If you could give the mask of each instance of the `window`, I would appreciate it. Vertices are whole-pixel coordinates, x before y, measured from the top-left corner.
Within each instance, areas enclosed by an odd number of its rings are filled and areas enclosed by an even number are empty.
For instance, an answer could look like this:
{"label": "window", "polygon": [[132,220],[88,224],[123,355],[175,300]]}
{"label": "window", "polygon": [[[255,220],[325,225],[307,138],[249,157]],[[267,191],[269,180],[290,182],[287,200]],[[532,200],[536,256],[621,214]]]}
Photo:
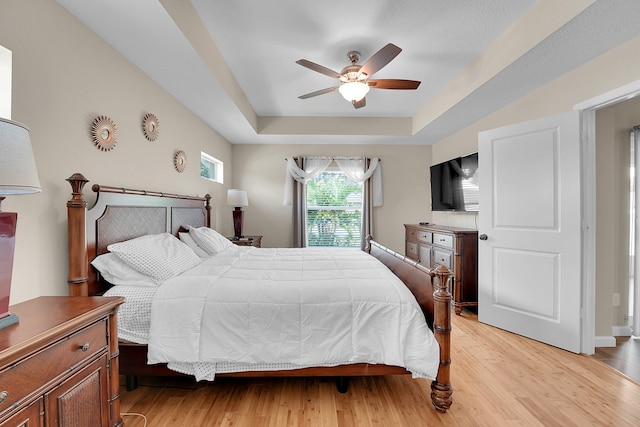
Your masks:
{"label": "window", "polygon": [[307,185],[307,246],[324,246],[361,247],[361,233],[363,198],[362,184],[350,181],[345,174],[336,167],[330,167],[317,177],[309,181]]}
{"label": "window", "polygon": [[0,94],[4,94],[0,98],[0,117],[8,119],[11,119],[11,105],[12,83],[12,52],[0,45]]}
{"label": "window", "polygon": [[219,183],[223,184],[223,162],[211,156],[204,152],[201,152],[201,177]]}

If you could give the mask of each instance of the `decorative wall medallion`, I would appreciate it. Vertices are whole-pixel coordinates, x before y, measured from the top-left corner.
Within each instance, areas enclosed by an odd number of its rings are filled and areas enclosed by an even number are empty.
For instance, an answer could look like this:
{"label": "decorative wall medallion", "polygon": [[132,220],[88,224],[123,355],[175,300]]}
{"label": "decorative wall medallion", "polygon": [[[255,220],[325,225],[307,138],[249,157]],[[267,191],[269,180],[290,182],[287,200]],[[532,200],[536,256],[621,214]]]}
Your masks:
{"label": "decorative wall medallion", "polygon": [[143,118],[142,126],[145,137],[150,141],[155,141],[158,136],[159,121],[155,115],[151,113],[147,113]]}
{"label": "decorative wall medallion", "polygon": [[102,151],[110,151],[115,147],[117,140],[116,127],[112,120],[105,116],[98,116],[93,120],[91,127],[91,134],[93,143]]}
{"label": "decorative wall medallion", "polygon": [[186,166],[186,154],[184,151],[180,150],[175,153],[174,158],[174,165],[175,169],[179,172],[183,172]]}

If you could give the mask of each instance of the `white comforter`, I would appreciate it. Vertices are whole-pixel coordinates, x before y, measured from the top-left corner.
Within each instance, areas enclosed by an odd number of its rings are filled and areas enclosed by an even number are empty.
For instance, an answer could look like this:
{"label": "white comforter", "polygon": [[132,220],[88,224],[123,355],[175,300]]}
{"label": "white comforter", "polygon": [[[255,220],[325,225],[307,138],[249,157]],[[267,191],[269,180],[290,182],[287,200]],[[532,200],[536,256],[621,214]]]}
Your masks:
{"label": "white comforter", "polygon": [[148,363],[167,363],[176,370],[196,375],[200,379],[212,379],[216,372],[216,365],[231,364],[235,370],[258,369],[280,369],[368,362],[406,367],[416,377],[435,378],[439,361],[439,347],[414,297],[397,277],[375,258],[359,250],[319,248],[289,249],[250,248],[233,246],[179,276],[165,282],[158,288],[152,303]]}

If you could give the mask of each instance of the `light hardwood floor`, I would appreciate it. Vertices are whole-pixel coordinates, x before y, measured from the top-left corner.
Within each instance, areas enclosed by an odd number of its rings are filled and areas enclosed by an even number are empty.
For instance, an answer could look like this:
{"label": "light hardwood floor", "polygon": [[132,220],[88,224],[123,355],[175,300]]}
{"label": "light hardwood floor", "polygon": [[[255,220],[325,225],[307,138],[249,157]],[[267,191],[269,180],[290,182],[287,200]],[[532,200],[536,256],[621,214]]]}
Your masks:
{"label": "light hardwood floor", "polygon": [[616,337],[616,347],[610,348],[597,348],[593,357],[598,360],[612,367],[636,381],[640,382],[640,339],[629,337]]}
{"label": "light hardwood floor", "polygon": [[[608,366],[588,356],[573,354],[479,323],[474,315],[465,312],[462,318],[453,316],[452,361],[453,407],[445,414],[437,413],[431,406],[429,395],[429,380],[412,380],[409,376],[358,378],[352,379],[347,393],[339,394],[332,379],[305,378],[263,379],[219,379],[212,383],[199,384],[187,379],[165,379],[141,378],[141,385],[134,391],[121,390],[121,409],[123,413],[133,412],[146,414],[149,427],[241,426],[466,426],[640,426],[640,384],[627,378]],[[127,427],[143,427],[143,419],[133,416],[122,416]]]}

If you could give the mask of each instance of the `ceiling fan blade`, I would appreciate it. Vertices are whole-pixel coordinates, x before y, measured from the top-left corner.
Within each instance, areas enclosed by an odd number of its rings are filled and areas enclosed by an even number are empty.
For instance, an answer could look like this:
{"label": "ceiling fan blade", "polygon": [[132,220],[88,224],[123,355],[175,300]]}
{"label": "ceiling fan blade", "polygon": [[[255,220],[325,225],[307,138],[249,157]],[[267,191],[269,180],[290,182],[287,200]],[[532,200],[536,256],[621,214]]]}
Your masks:
{"label": "ceiling fan blade", "polygon": [[339,78],[341,75],[337,72],[315,63],[304,59],[299,59],[296,63],[307,68],[317,72],[328,76],[334,78]]}
{"label": "ceiling fan blade", "polygon": [[402,49],[395,45],[391,43],[389,43],[378,51],[370,58],[365,62],[360,70],[361,75],[363,73],[370,77],[385,66],[395,58],[402,50]]}
{"label": "ceiling fan blade", "polygon": [[302,95],[297,98],[301,99],[306,99],[335,91],[339,89],[336,85],[336,87],[332,87],[323,89],[309,93]]}
{"label": "ceiling fan blade", "polygon": [[376,79],[372,80],[368,80],[367,83],[371,88],[378,89],[391,89],[408,90],[412,90],[417,89],[421,82],[412,80],[392,79]]}
{"label": "ceiling fan blade", "polygon": [[366,104],[366,97],[358,101],[352,101],[352,103],[355,109],[361,108],[365,106]]}

